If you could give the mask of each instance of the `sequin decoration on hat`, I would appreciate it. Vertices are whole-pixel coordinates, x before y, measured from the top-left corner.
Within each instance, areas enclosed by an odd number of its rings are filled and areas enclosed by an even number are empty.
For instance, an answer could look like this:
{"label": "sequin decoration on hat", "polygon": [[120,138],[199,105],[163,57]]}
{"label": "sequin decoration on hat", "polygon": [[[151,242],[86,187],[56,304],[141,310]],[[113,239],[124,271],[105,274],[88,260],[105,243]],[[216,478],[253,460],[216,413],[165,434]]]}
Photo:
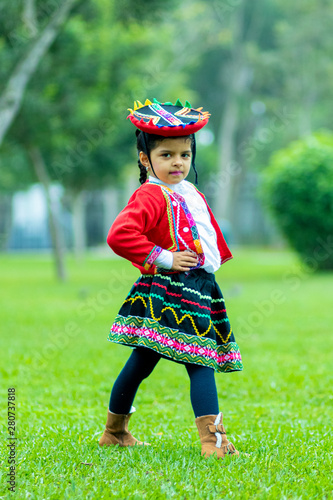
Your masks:
{"label": "sequin decoration on hat", "polygon": [[173,105],[171,102],[161,103],[154,98],[153,102],[147,99],[143,105],[140,101],[134,101],[134,109],[129,108],[130,113],[127,118],[140,130],[147,133],[159,135],[166,137],[181,136],[193,134],[205,126],[208,122],[210,116],[209,112],[204,111],[200,108],[194,109],[187,100],[184,106],[179,99]]}

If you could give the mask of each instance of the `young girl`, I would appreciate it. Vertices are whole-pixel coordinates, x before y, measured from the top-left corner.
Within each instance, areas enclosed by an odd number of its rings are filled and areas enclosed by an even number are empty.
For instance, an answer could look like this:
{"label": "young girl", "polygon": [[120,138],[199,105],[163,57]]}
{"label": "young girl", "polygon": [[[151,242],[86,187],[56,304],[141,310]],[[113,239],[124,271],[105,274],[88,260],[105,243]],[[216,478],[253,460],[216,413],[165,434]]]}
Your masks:
{"label": "young girl", "polygon": [[132,436],[128,429],[128,421],[135,410],[132,404],[139,386],[143,380],[150,375],[161,357],[183,364],[190,378],[190,397],[202,446],[201,454],[206,457],[216,452],[218,459],[228,454],[239,454],[232,443],[228,441],[219,410],[214,372],[242,371],[241,356],[228,319],[222,294],[213,274],[221,265],[232,257],[218,225],[203,195],[186,178],[192,165],[195,171],[195,132],[207,124],[210,115],[201,108],[193,110],[188,102],[183,106],[179,100],[175,104],[146,101],[144,105],[137,101],[129,116],[136,128],[141,187],[135,191],[124,210],[117,217],[108,234],[107,242],[114,252],[132,262],[141,271],[141,276],[134,284],[112,325],[109,341],[135,347],[112,389],[106,427],[99,444],[129,446],[144,444]]}

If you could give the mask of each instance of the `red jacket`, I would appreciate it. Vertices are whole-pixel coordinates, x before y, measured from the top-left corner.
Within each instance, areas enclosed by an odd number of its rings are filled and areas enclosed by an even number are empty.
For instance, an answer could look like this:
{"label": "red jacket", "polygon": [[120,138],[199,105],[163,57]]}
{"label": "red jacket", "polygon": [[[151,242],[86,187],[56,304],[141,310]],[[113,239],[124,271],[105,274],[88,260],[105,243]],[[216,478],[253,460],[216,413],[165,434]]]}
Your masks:
{"label": "red jacket", "polygon": [[[199,257],[198,267],[202,266],[205,260],[196,226],[192,216],[187,207],[184,198],[165,186],[147,181],[134,192],[127,205],[116,218],[107,236],[107,242],[114,252],[124,258],[131,261],[133,265],[139,268],[142,274],[153,274],[157,273],[157,267],[152,264],[163,249],[175,252],[190,249],[197,253]],[[221,264],[233,258],[215,218],[202,193],[198,191],[207,205],[212,224],[216,232],[218,248],[221,256]]]}

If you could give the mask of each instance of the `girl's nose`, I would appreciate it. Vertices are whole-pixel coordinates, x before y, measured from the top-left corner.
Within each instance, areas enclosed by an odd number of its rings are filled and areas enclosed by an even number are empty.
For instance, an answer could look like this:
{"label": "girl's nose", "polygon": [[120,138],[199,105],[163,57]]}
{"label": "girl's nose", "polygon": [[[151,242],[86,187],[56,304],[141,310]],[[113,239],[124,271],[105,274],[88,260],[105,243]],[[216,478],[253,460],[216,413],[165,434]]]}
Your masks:
{"label": "girl's nose", "polygon": [[174,159],[174,164],[177,165],[181,165],[182,163],[182,157],[180,156],[175,156]]}

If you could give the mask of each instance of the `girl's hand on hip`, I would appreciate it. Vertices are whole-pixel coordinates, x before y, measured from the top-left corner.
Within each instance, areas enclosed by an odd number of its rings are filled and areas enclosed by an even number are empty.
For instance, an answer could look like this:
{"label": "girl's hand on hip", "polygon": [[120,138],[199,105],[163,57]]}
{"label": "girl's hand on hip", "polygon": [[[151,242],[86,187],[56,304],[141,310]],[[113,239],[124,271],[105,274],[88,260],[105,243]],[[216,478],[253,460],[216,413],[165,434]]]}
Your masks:
{"label": "girl's hand on hip", "polygon": [[171,270],[178,271],[189,271],[191,267],[195,267],[198,263],[198,258],[196,254],[194,252],[186,250],[187,251],[175,252],[173,254],[173,264]]}

